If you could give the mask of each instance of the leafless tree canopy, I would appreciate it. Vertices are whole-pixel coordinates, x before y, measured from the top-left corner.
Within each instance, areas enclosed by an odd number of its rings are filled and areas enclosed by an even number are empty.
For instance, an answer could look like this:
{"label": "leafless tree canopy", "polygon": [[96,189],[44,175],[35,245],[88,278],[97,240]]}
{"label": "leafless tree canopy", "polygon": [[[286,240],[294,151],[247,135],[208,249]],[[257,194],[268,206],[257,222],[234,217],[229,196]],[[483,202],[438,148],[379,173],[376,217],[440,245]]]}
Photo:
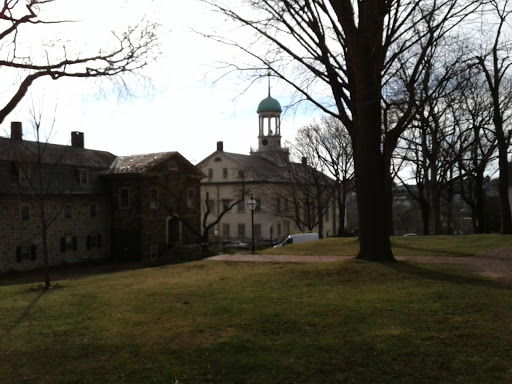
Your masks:
{"label": "leafless tree canopy", "polygon": [[[5,0],[1,3],[0,16],[0,67],[3,78],[7,78],[12,82],[8,90],[4,90],[6,101],[0,108],[0,123],[16,108],[36,79],[46,77],[56,80],[63,77],[86,78],[95,78],[104,77],[119,79],[121,74],[142,74],[142,70],[158,55],[157,25],[146,20],[141,20],[139,24],[128,28],[122,33],[113,35],[115,44],[108,47],[96,47],[94,52],[90,50],[86,53],[67,47],[65,42],[56,39],[47,43],[43,46],[27,46],[28,42],[23,37],[27,30],[35,34],[47,27],[59,25],[64,29],[72,21],[62,20],[48,20],[40,16],[46,8],[53,6],[59,0]],[[72,41],[67,45],[73,45]]]}
{"label": "leafless tree canopy", "polygon": [[[218,12],[254,31],[258,37],[253,45],[243,44],[229,37],[216,37],[220,41],[238,47],[262,65],[269,68],[296,90],[301,99],[307,100],[323,112],[340,120],[349,132],[352,141],[359,212],[361,249],[358,257],[373,260],[393,260],[389,239],[389,224],[386,219],[391,216],[391,186],[390,167],[394,150],[401,135],[410,124],[415,113],[417,88],[421,83],[424,71],[437,45],[453,33],[480,5],[480,1],[462,0],[337,0],[248,0],[231,7],[219,0],[203,0]],[[383,125],[383,106],[395,105],[397,113]],[[234,70],[247,69],[234,64]],[[268,47],[264,51],[259,47]]]}

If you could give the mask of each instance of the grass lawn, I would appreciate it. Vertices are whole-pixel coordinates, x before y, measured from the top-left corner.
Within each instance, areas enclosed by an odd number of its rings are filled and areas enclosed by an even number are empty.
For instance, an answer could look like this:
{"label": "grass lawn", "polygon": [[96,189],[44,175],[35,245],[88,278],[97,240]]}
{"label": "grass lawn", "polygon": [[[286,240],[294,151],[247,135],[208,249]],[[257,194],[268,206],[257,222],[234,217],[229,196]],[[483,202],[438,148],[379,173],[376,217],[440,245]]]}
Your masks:
{"label": "grass lawn", "polygon": [[35,285],[0,286],[0,383],[102,383],[259,383],[510,383],[512,369],[512,290],[449,267],[403,263],[383,264],[355,261],[319,264],[287,264],[235,263],[204,260],[191,263],[94,276],[81,279],[60,281],[55,288],[43,294]]}
{"label": "grass lawn", "polygon": [[[487,234],[481,235],[439,236],[411,236],[405,237],[399,236],[391,237],[392,248],[395,256],[471,256],[489,249],[512,245],[512,235]],[[359,244],[356,237],[350,237],[348,238],[331,238],[274,248],[269,248],[261,251],[258,253],[280,255],[316,255],[323,256],[332,255],[353,256],[357,255],[359,248]]]}

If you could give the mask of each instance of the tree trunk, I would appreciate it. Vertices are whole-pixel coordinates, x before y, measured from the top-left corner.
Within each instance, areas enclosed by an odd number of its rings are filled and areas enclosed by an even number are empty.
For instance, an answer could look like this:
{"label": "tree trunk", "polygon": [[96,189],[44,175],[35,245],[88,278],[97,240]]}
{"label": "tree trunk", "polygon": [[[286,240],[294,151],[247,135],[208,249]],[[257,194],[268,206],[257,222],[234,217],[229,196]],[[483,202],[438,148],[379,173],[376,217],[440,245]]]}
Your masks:
{"label": "tree trunk", "polygon": [[[357,258],[366,260],[377,261],[394,261],[387,229],[388,222],[387,211],[386,187],[384,177],[384,166],[382,158],[376,153],[360,156],[355,159],[356,167],[356,181],[359,216],[359,228],[360,250]],[[379,167],[374,166],[380,163]]]}
{"label": "tree trunk", "polygon": [[[360,10],[360,22],[358,34],[353,30],[346,30],[349,35],[347,39],[347,66],[349,73],[349,85],[353,103],[352,107],[353,125],[351,132],[353,148],[356,185],[359,215],[359,231],[360,249],[357,259],[386,262],[395,260],[392,251],[388,231],[388,205],[386,183],[386,178],[390,171],[383,154],[381,105],[382,87],[382,65],[384,58],[382,43],[383,23],[385,12],[385,2],[381,1],[374,2],[362,2]],[[339,13],[338,17],[342,18],[346,15]]]}
{"label": "tree trunk", "polygon": [[507,156],[508,145],[503,137],[502,140],[498,139],[499,159],[499,185],[498,183],[499,190],[500,206],[501,228],[501,234],[512,234],[512,218],[508,192],[509,186],[509,166]]}

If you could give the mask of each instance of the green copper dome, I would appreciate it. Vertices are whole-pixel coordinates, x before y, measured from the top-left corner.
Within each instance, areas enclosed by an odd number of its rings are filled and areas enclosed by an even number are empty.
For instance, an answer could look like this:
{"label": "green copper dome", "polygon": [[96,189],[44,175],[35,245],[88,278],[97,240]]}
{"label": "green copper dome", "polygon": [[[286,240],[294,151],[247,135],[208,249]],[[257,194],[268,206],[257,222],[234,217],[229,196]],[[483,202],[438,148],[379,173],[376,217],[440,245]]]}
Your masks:
{"label": "green copper dome", "polygon": [[257,113],[266,112],[282,112],[282,109],[280,103],[269,95],[268,97],[262,100],[259,104],[257,109]]}

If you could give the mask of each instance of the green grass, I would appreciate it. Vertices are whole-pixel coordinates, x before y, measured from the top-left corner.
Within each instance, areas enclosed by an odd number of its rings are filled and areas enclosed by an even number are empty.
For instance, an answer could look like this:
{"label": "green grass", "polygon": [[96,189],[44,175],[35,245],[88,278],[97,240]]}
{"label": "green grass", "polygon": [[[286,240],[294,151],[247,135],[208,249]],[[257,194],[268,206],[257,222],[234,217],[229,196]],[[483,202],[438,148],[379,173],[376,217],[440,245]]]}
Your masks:
{"label": "green grass", "polygon": [[400,263],[386,265],[351,260],[346,262],[314,264],[273,264],[206,261],[60,281],[56,288],[44,294],[32,285],[0,286],[0,383],[91,383],[373,383],[510,383],[512,369],[512,290],[449,267]]}
{"label": "green grass", "polygon": [[[490,249],[512,245],[512,235],[487,234],[481,235],[441,236],[410,236],[406,237],[396,236],[391,238],[393,252],[395,256],[456,256],[461,257],[474,255]],[[329,238],[316,241],[302,243],[275,248],[266,249],[259,252],[264,254],[285,255],[314,255],[323,256],[332,255],[353,256],[357,255],[359,248],[358,238],[352,237],[350,238]]]}

